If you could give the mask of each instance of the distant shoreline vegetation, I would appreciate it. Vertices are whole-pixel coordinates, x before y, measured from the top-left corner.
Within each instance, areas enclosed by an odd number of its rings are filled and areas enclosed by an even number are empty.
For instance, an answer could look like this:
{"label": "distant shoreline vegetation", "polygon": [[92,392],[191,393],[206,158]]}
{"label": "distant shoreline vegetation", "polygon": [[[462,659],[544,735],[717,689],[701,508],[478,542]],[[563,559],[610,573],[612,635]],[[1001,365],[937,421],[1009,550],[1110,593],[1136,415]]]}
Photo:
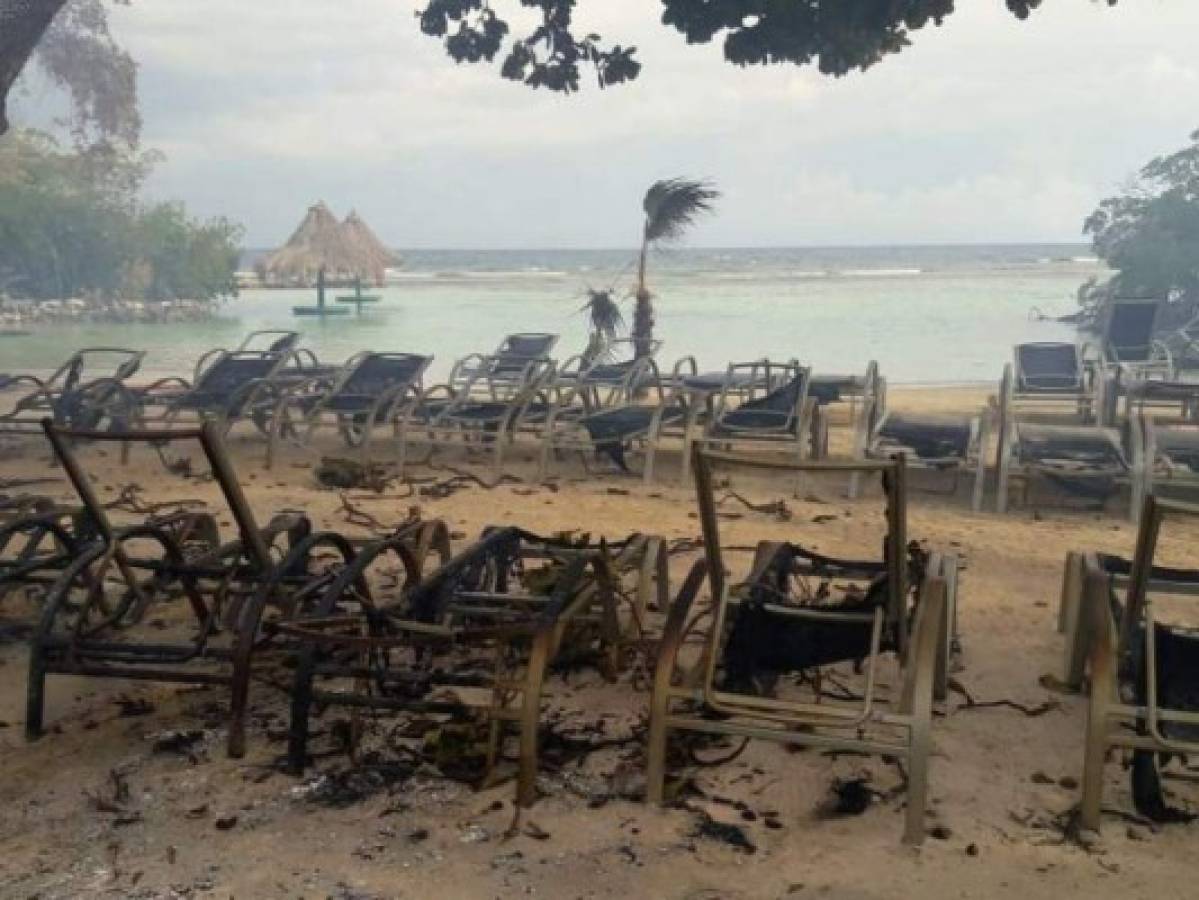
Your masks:
{"label": "distant shoreline vegetation", "polygon": [[190,217],[182,204],[143,205],[139,195],[141,184],[160,156],[98,144],[82,149],[64,150],[47,134],[17,130],[0,143],[0,315],[8,322],[101,319],[107,321],[172,321],[211,314],[218,299],[236,295],[235,274],[243,229],[222,217],[202,222]]}

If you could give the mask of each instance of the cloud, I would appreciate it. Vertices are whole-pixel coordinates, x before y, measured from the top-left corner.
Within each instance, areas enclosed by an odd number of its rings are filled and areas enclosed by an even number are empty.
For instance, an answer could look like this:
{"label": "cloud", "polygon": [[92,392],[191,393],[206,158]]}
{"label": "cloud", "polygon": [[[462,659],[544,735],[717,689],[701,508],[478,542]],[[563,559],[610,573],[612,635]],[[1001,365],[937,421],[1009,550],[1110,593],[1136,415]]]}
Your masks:
{"label": "cloud", "polygon": [[834,80],[790,66],[741,70],[722,62],[719,45],[693,46],[660,24],[658,5],[644,0],[583,0],[579,21],[610,39],[638,46],[645,69],[634,84],[564,98],[504,82],[494,66],[458,66],[416,28],[413,0],[293,0],[285,5],[226,0],[135,0],[129,8],[113,7],[114,28],[139,62],[147,141],[170,157],[151,183],[154,193],[182,199],[202,214],[227,214],[246,223],[251,244],[282,241],[308,202],[321,196],[340,210],[356,205],[388,240],[402,246],[626,246],[636,237],[638,198],[651,179],[674,174],[712,175],[725,192],[719,214],[696,229],[695,243],[735,245],[1078,239],[1081,218],[1149,157],[1178,146],[1199,123],[1193,102],[1199,77],[1192,44],[1199,22],[1199,5],[1190,0],[1108,5],[1084,0],[1055,0],[1022,24],[1007,13],[1001,0],[969,0],[942,26],[915,34],[914,46],[865,73]]}

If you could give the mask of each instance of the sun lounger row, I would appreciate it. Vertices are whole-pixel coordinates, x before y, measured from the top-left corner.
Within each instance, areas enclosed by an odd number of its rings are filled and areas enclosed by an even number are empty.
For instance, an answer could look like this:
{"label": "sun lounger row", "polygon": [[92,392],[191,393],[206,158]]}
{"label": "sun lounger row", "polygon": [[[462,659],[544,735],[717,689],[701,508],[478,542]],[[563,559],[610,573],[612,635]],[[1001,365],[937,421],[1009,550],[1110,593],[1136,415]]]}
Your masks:
{"label": "sun lounger row", "polygon": [[559,459],[575,451],[629,472],[632,454],[642,453],[644,480],[653,480],[658,449],[669,439],[677,442],[684,478],[691,445],[771,446],[796,459],[820,454],[825,444],[817,407],[847,397],[861,404],[876,380],[873,365],[864,378],[817,379],[797,361],[734,363],[722,372],[699,372],[693,358],[684,358],[665,374],[652,356],[620,355],[632,342],[616,341],[591,358],[573,357],[560,366],[549,356],[557,337],[550,334],[512,334],[492,353],[458,360],[446,382],[426,387],[424,377],[433,358],[419,354],[362,352],[338,367],[323,365],[309,352],[297,348],[295,333],[257,332],[236,349],[206,353],[190,379],[172,376],[143,386],[131,383],[143,354],[125,350],[114,372],[96,371],[102,355],[119,351],[84,350],[0,418],[0,430],[29,431],[47,414],[61,425],[117,432],[212,421],[226,434],[239,422],[249,422],[266,437],[266,465],[271,466],[285,446],[308,446],[319,431],[332,428],[357,453],[364,468],[376,461],[395,464],[400,472],[419,454],[455,444],[486,453],[498,474],[510,447],[523,442],[539,460],[542,477],[548,476]]}

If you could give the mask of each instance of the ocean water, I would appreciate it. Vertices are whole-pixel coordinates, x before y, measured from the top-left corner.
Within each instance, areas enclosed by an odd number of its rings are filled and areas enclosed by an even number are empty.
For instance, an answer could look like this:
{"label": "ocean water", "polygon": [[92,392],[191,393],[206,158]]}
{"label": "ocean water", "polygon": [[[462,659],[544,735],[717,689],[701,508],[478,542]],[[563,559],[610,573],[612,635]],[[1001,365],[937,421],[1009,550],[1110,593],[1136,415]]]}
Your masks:
{"label": "ocean water", "polygon": [[[657,312],[656,336],[664,342],[658,358],[667,370],[679,356],[694,355],[702,369],[723,368],[728,361],[796,357],[823,372],[858,373],[874,358],[892,383],[976,383],[996,380],[1014,342],[1072,338],[1073,328],[1030,319],[1033,308],[1055,315],[1074,311],[1077,286],[1105,271],[1083,245],[1004,245],[993,246],[755,249],[671,249],[654,255],[649,273]],[[150,351],[144,367],[150,372],[185,372],[207,348],[234,345],[246,330],[294,327],[322,359],[340,360],[362,349],[397,350],[434,354],[433,375],[445,375],[457,356],[492,349],[506,332],[545,331],[561,333],[560,359],[580,351],[586,343],[586,318],[580,311],[586,287],[616,287],[618,296],[626,295],[634,273],[632,250],[531,250],[527,251],[402,251],[405,264],[397,282],[378,291],[384,299],[364,315],[322,321],[293,318],[292,305],[315,303],[315,290],[250,290],[224,304],[215,320],[199,324],[89,324],[47,327],[30,336],[0,338],[0,371],[47,370],[74,348],[87,345],[130,346]]]}

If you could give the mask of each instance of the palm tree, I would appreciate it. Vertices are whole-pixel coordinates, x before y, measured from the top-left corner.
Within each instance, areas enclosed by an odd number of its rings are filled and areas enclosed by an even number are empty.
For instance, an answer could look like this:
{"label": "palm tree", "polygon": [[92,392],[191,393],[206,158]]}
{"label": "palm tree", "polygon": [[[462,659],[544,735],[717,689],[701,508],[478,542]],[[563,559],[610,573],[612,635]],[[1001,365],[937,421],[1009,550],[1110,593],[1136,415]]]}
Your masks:
{"label": "palm tree", "polygon": [[585,363],[591,363],[605,354],[611,342],[624,327],[624,320],[619,305],[613,297],[612,288],[601,290],[588,287],[586,290],[587,300],[581,311],[587,313],[591,332],[588,345],[583,355]]}
{"label": "palm tree", "polygon": [[637,357],[649,355],[652,347],[654,319],[651,294],[646,283],[648,257],[650,248],[661,243],[679,239],[699,214],[711,210],[713,201],[719,197],[719,192],[708,181],[696,181],[683,178],[673,178],[655,182],[648,190],[643,201],[645,217],[636,284],[634,292],[635,303],[633,315],[632,336]]}

